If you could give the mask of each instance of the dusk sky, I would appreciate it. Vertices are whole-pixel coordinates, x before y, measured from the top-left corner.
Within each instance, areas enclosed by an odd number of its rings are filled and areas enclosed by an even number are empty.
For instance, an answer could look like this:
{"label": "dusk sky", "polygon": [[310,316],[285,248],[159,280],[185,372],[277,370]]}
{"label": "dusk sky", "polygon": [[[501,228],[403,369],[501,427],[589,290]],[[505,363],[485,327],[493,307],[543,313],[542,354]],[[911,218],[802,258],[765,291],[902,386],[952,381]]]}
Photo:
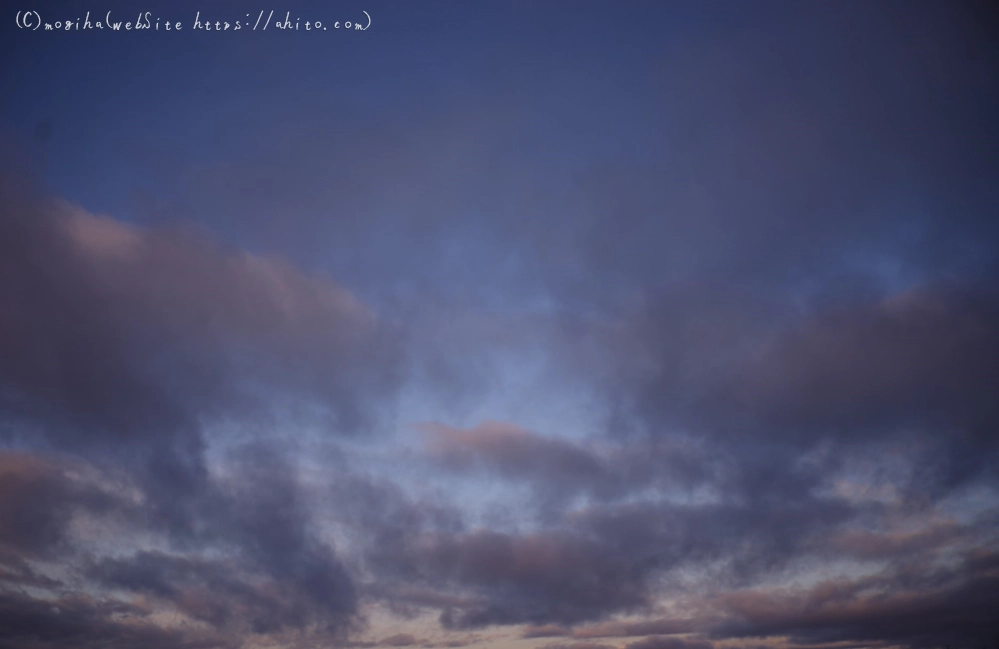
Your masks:
{"label": "dusk sky", "polygon": [[989,1],[415,1],[330,0],[269,5],[227,0],[21,1],[3,5],[0,53],[0,649],[468,648],[473,649],[994,649],[999,639],[999,14]]}

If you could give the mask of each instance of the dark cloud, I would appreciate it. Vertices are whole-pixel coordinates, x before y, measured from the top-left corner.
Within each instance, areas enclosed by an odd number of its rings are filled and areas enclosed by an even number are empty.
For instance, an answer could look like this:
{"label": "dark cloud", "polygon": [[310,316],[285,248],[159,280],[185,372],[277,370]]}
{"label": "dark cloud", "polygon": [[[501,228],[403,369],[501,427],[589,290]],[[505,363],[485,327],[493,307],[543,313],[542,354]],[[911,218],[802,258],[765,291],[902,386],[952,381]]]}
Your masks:
{"label": "dark cloud", "polygon": [[[107,525],[128,537],[153,535],[173,550],[94,559],[83,576],[106,588],[160,599],[191,618],[221,629],[268,634],[295,628],[335,636],[359,622],[355,585],[329,542],[318,533],[309,496],[283,442],[246,443],[275,422],[280,408],[282,421],[322,426],[334,436],[376,430],[372,404],[395,390],[398,349],[377,319],[351,295],[327,278],[306,276],[288,263],[218,246],[194,231],[148,230],[41,198],[3,173],[0,267],[0,338],[0,423],[6,443],[32,450],[0,456],[0,540],[7,583],[59,585],[35,574],[23,561],[28,558],[71,562],[61,568],[77,570],[89,550],[71,524]],[[210,425],[236,431],[230,442],[243,450],[230,458],[226,476],[211,475],[204,454]],[[89,646],[117,629],[102,610],[89,611],[74,624],[72,645]],[[27,636],[35,614],[6,611]],[[183,645],[190,633],[166,630],[161,644]],[[73,463],[45,459],[45,452],[73,457]],[[108,636],[105,646],[133,646]]]}
{"label": "dark cloud", "polygon": [[313,399],[328,411],[332,427],[349,432],[365,424],[366,391],[392,389],[392,346],[371,314],[348,293],[326,278],[305,276],[285,262],[220,248],[195,234],[178,231],[144,231],[110,218],[91,215],[75,208],[50,204],[7,186],[4,198],[2,288],[5,302],[3,376],[6,422],[23,421],[75,441],[145,439],[161,444],[197,436],[198,418],[227,416],[233,408],[251,408],[253,395],[267,387],[280,399]]}
{"label": "dark cloud", "polygon": [[0,555],[0,583],[10,586],[21,587],[27,586],[44,589],[49,588],[57,588],[62,585],[60,581],[37,572],[25,558],[16,552],[2,551]]}
{"label": "dark cloud", "polygon": [[555,642],[542,645],[542,649],[612,649],[612,645],[600,644],[589,642]]}
{"label": "dark cloud", "polygon": [[[127,559],[101,559],[90,568],[87,575],[105,586],[163,598],[193,618],[220,628],[233,628],[265,634],[290,629],[314,629],[335,634],[354,627],[357,610],[356,585],[328,542],[317,534],[305,488],[299,484],[296,470],[282,461],[281,453],[256,447],[242,453],[229,478],[206,483],[196,499],[189,501],[184,509],[165,517],[162,511],[147,512],[146,527],[160,530],[180,548],[187,548],[188,554],[176,555],[142,551]],[[212,557],[221,549],[223,558]]]}
{"label": "dark cloud", "polygon": [[[60,466],[27,454],[4,454],[0,459],[5,498],[0,507],[0,578],[12,594],[27,586],[62,594],[83,582],[129,597],[105,599],[106,606],[134,607],[134,596],[161,603],[220,632],[271,634],[293,630],[317,634],[325,638],[339,637],[360,625],[355,584],[329,543],[316,534],[305,492],[276,452],[263,456],[257,451],[246,453],[227,479],[205,482],[197,496],[165,515],[150,496],[142,508],[133,499],[135,483],[108,483],[106,475],[79,467]],[[173,552],[151,551],[92,557],[92,548],[80,540],[81,530],[69,527],[83,517],[92,528],[107,525],[111,533],[155,537],[177,549]],[[94,611],[75,623],[84,641],[98,643],[112,614]],[[47,576],[28,561],[55,561],[67,578],[64,582]],[[193,636],[179,628],[166,635],[165,645],[186,646]],[[48,600],[26,598],[20,604],[44,611]],[[18,627],[29,635],[31,620],[41,619],[26,612]],[[108,646],[134,646],[122,641],[108,639]],[[91,475],[90,483],[77,476]]]}
{"label": "dark cloud", "polygon": [[495,532],[487,529],[469,530],[437,507],[412,501],[402,491],[383,484],[355,480],[339,485],[337,500],[343,517],[363,533],[365,563],[382,585],[368,592],[401,604],[442,609],[441,624],[448,629],[474,629],[495,624],[554,623],[568,624],[618,611],[641,610],[649,604],[650,592],[633,560],[574,533],[550,533],[527,535]]}
{"label": "dark cloud", "polygon": [[605,440],[572,441],[564,437],[548,436],[525,430],[509,422],[483,422],[474,428],[466,430],[435,424],[424,424],[419,427],[427,436],[427,453],[433,462],[446,469],[461,475],[493,474],[512,482],[530,484],[543,504],[558,512],[573,498],[582,494],[598,501],[611,501],[628,496],[641,489],[688,489],[714,479],[713,472],[719,469],[717,457],[693,439],[654,440],[627,445]]}
{"label": "dark cloud", "polygon": [[442,644],[442,646],[447,647],[453,648],[470,646],[475,644],[479,641],[474,637],[467,640],[456,640],[448,641]]}
{"label": "dark cloud", "polygon": [[[428,425],[430,460],[465,477],[485,469],[515,484],[527,484],[543,499],[554,490],[564,495],[559,508],[545,506],[537,511],[542,528],[553,530],[549,535],[483,534],[440,529],[419,519],[387,536],[390,550],[370,548],[376,564],[393,574],[443,592],[454,586],[480,599],[447,606],[441,622],[457,628],[528,621],[527,636],[568,635],[578,638],[680,634],[712,628],[712,614],[703,611],[688,617],[626,623],[610,622],[569,630],[565,626],[647,607],[659,582],[666,591],[697,599],[683,584],[682,574],[697,569],[709,589],[742,588],[774,574],[790,574],[815,562],[891,560],[925,566],[957,548],[988,547],[994,517],[986,513],[967,525],[946,519],[931,525],[919,520],[928,511],[905,497],[906,483],[890,475],[872,478],[864,473],[868,445],[823,445],[821,438],[789,444],[754,431],[753,446],[739,444],[724,434],[705,430],[721,442],[708,450],[672,439],[670,444],[631,438],[581,443],[542,436],[495,422],[470,431]],[[631,502],[599,497],[606,476],[614,476],[616,496],[631,496]],[[601,583],[603,596],[590,602],[585,597],[587,583]],[[591,495],[588,506],[566,510],[570,496]],[[896,457],[909,470],[923,457],[918,453]],[[916,585],[898,583],[900,597],[916,596]],[[887,502],[870,489],[897,489]],[[670,452],[678,468],[700,465],[697,471],[671,471]],[[530,573],[519,574],[518,566],[532,566]],[[867,493],[853,491],[851,480]]]}
{"label": "dark cloud", "polygon": [[442,616],[442,623],[448,628],[473,628],[496,624],[556,622],[566,624],[602,616],[609,611],[640,611],[649,605],[650,592],[641,575],[627,558],[609,553],[599,546],[582,539],[562,538],[556,535],[513,536],[489,532],[482,532],[460,537],[432,539],[422,547],[415,548],[415,560],[446,577],[489,597],[484,604],[463,610],[448,610]]}
{"label": "dark cloud", "polygon": [[553,624],[547,624],[545,625],[528,625],[522,634],[524,638],[555,637],[569,636],[572,632],[565,627]]}
{"label": "dark cloud", "polygon": [[572,632],[573,637],[581,638],[625,637],[657,635],[683,634],[694,631],[696,625],[694,621],[688,620],[666,619],[653,619],[644,621],[630,622],[612,621],[599,624],[580,627]]}
{"label": "dark cloud", "polygon": [[874,429],[952,426],[970,433],[973,440],[988,437],[984,431],[993,425],[998,413],[985,387],[999,378],[999,349],[990,333],[999,325],[999,295],[991,288],[940,287],[916,289],[872,303],[864,302],[846,308],[830,310],[805,319],[763,351],[761,360],[746,367],[722,396],[735,407],[745,408],[732,418],[789,435],[801,432],[864,436]]}
{"label": "dark cloud", "polygon": [[107,647],[113,649],[136,649],[143,647],[158,649],[173,649],[179,647],[194,649],[220,649],[239,646],[232,640],[213,635],[165,628],[148,619],[148,611],[116,601],[101,600],[82,595],[65,596],[54,599],[41,599],[14,592],[0,592],[0,643],[6,647],[42,649],[70,646],[85,648]]}
{"label": "dark cloud", "polygon": [[820,584],[808,592],[736,592],[723,596],[730,619],[716,627],[715,634],[721,637],[755,637],[786,634],[797,642],[812,643],[847,641],[880,641],[921,647],[952,643],[980,643],[992,641],[999,618],[996,613],[996,557],[994,552],[973,552],[962,557],[956,565],[945,567],[911,565],[868,579]]}
{"label": "dark cloud", "polygon": [[422,426],[430,437],[430,451],[448,470],[476,473],[484,470],[497,473],[510,479],[537,482],[542,479],[544,485],[574,490],[587,489],[600,489],[603,482],[605,491],[615,492],[615,482],[624,477],[611,475],[609,469],[597,455],[566,441],[539,436],[509,424],[489,422],[467,431],[436,425]]}
{"label": "dark cloud", "polygon": [[223,630],[267,634],[289,629],[310,629],[319,624],[322,631],[341,631],[355,611],[349,579],[330,559],[299,558],[295,561],[313,571],[311,575],[293,574],[283,575],[266,574],[255,563],[236,560],[217,561],[143,552],[128,559],[104,559],[91,569],[89,576],[104,586],[159,598],[173,605],[187,616]]}
{"label": "dark cloud", "polygon": [[69,526],[74,515],[81,511],[98,515],[112,513],[118,506],[118,499],[95,486],[67,475],[66,468],[27,453],[0,453],[0,552],[11,553],[12,557],[50,557],[57,552],[65,552]]}
{"label": "dark cloud", "polygon": [[625,649],[711,649],[712,645],[711,643],[701,640],[661,636],[654,636],[625,645]]}
{"label": "dark cloud", "polygon": [[[995,291],[987,286],[945,284],[918,287],[900,294],[818,309],[774,325],[764,336],[755,315],[743,311],[730,323],[749,322],[747,334],[731,333],[716,349],[714,334],[686,321],[690,311],[665,309],[642,328],[655,371],[629,382],[638,397],[635,408],[645,430],[656,437],[675,427],[695,431],[740,454],[736,471],[752,470],[753,463],[782,477],[789,472],[776,469],[824,445],[832,445],[841,458],[907,444],[906,460],[919,469],[902,485],[915,498],[937,498],[980,480],[994,480],[995,437],[991,432],[999,421],[988,387],[998,379],[999,353],[991,333],[999,324]],[[682,335],[668,335],[682,326]]]}
{"label": "dark cloud", "polygon": [[[370,548],[368,557],[377,575],[389,582],[397,581],[423,586],[422,596],[405,595],[396,590],[382,591],[381,595],[392,601],[410,602],[419,606],[443,609],[440,620],[446,629],[472,629],[501,624],[560,622],[569,623],[619,610],[639,609],[648,603],[648,592],[632,571],[624,572],[629,564],[571,539],[520,537],[489,532],[462,535],[409,530],[406,540],[391,544],[393,561],[374,561],[389,554],[382,548]],[[448,596],[447,593],[461,593],[462,597]]]}

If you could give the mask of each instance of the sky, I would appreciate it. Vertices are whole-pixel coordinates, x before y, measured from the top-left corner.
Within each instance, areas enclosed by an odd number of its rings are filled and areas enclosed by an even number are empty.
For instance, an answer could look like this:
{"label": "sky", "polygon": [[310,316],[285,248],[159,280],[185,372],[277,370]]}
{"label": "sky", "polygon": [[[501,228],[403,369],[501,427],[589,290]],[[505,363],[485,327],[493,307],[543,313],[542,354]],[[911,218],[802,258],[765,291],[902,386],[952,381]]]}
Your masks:
{"label": "sky", "polygon": [[302,2],[54,1],[4,6],[0,52],[0,649],[472,648],[477,649],[976,649],[999,644],[999,20],[988,2],[863,1],[643,2],[628,1]]}

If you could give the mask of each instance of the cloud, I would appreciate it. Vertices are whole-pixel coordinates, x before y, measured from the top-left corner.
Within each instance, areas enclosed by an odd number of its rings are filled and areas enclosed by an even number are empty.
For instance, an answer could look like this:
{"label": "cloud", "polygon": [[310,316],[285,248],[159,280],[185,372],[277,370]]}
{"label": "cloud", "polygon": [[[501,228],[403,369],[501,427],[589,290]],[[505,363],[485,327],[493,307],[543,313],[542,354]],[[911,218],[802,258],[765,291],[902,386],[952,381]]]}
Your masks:
{"label": "cloud", "polygon": [[552,637],[569,636],[572,632],[563,626],[551,624],[545,625],[528,625],[522,633],[522,637],[527,638]]}
{"label": "cloud", "polygon": [[[409,620],[433,614],[447,631],[524,624],[523,638],[557,638],[550,648],[605,649],[602,638],[628,638],[626,649],[706,649],[714,644],[953,646],[980,641],[995,625],[997,414],[992,386],[999,383],[996,196],[995,49],[984,41],[980,17],[959,7],[855,6],[848,12],[810,5],[722,20],[685,10],[645,20],[616,43],[613,17],[539,15],[545,39],[580,28],[626,55],[522,54],[531,67],[473,88],[412,96],[398,113],[356,110],[303,90],[262,113],[215,104],[176,132],[214,130],[212,157],[182,148],[177,165],[131,159],[156,178],[151,204],[188,204],[148,227],[44,198],[10,168],[0,174],[0,625],[0,643],[15,646],[222,646],[261,642],[348,644],[372,606]],[[423,421],[424,449],[403,453],[389,433],[402,396]],[[402,632],[380,644],[415,647],[421,636]],[[643,42],[648,25],[682,26]],[[485,515],[498,490],[505,520]]]}
{"label": "cloud", "polygon": [[[494,422],[467,429],[426,424],[428,460],[466,480],[485,472],[530,488],[531,496],[553,505],[534,510],[541,534],[415,534],[423,543],[399,546],[400,556],[420,556],[421,577],[441,588],[452,582],[487,600],[482,604],[445,611],[442,622],[456,627],[520,621],[551,629],[644,608],[659,593],[669,593],[693,606],[693,615],[630,623],[609,622],[572,629],[572,638],[663,635],[713,630],[719,637],[742,637],[730,611],[692,588],[682,577],[696,571],[701,588],[718,593],[810,569],[817,562],[847,562],[875,573],[900,610],[924,611],[927,628],[946,618],[967,589],[978,592],[970,572],[953,572],[953,586],[929,598],[908,576],[933,573],[931,567],[953,552],[985,552],[995,535],[987,495],[982,515],[959,524],[939,507],[981,489],[992,494],[994,439],[983,434],[995,413],[985,389],[997,364],[990,337],[994,296],[986,286],[935,284],[885,298],[862,297],[783,317],[779,324],[759,319],[767,302],[723,304],[707,293],[698,304],[708,309],[732,310],[750,324],[744,341],[737,327],[713,331],[682,320],[700,311],[662,308],[647,336],[633,341],[659,351],[651,366],[660,369],[626,379],[648,398],[630,414],[641,424],[642,435],[619,430],[600,440],[569,441]],[[636,599],[604,597],[597,607],[574,592],[545,591],[545,565],[534,568],[539,581],[519,581],[515,566],[538,539],[560,539],[559,557],[573,556],[566,548],[587,547],[581,575],[596,571],[604,559],[617,567],[615,592],[638,594]],[[856,591],[847,597],[849,611],[883,611],[848,633],[833,616],[815,616],[816,632],[799,637],[802,643],[875,640],[892,614]],[[797,620],[792,614],[756,635],[795,635]],[[535,602],[531,614],[519,612],[508,600]],[[574,570],[567,559],[557,572],[567,585]],[[875,562],[907,566],[905,575]],[[981,628],[972,623],[963,634],[974,638]],[[488,581],[506,583],[506,589],[486,588]],[[735,353],[716,353],[716,340]],[[567,495],[586,495],[582,506]],[[436,548],[449,560],[435,562]],[[923,643],[916,632],[905,642]],[[677,330],[692,337],[669,338]]]}
{"label": "cloud", "polygon": [[984,391],[999,369],[999,348],[988,334],[999,321],[999,294],[987,287],[939,286],[919,287],[872,303],[861,302],[844,309],[833,309],[804,320],[764,352],[762,360],[746,368],[746,375],[734,379],[742,384],[732,389],[732,401],[757,409],[763,422],[782,431],[809,429],[841,435],[865,435],[874,427],[952,426],[966,429],[975,438],[982,437],[976,426],[988,427],[997,413]]}
{"label": "cloud", "polygon": [[630,560],[576,534],[551,532],[521,535],[455,525],[448,516],[442,516],[437,509],[411,501],[401,491],[365,482],[344,489],[345,502],[355,504],[341,513],[362,534],[365,562],[380,587],[369,592],[399,603],[441,609],[441,624],[448,629],[475,629],[495,624],[554,623],[569,624],[615,611],[641,609],[648,605],[650,592]]}
{"label": "cloud", "polygon": [[977,551],[964,555],[956,565],[944,567],[910,564],[875,577],[850,581],[824,583],[803,592],[734,592],[721,596],[730,619],[713,630],[718,637],[755,637],[786,634],[796,642],[811,643],[846,641],[881,641],[921,647],[951,642],[987,642],[999,620],[995,612],[996,554],[989,551]]}
{"label": "cloud", "polygon": [[0,618],[4,622],[0,627],[0,641],[7,646],[30,647],[42,649],[70,646],[85,648],[107,647],[111,649],[136,649],[143,647],[158,649],[172,649],[180,646],[195,649],[222,649],[239,645],[231,640],[208,633],[167,629],[149,619],[146,611],[115,601],[101,600],[82,595],[73,595],[50,599],[37,599],[28,595],[5,591],[0,593]]}
{"label": "cloud", "polygon": [[306,489],[300,483],[296,468],[288,464],[275,449],[257,447],[243,452],[227,478],[216,479],[201,486],[202,491],[178,510],[145,512],[147,529],[160,530],[179,547],[189,548],[185,555],[140,551],[128,558],[102,559],[89,569],[88,576],[105,586],[163,598],[193,618],[218,627],[265,634],[291,629],[316,629],[336,633],[352,628],[358,611],[356,585],[329,542],[317,533]]}
{"label": "cloud", "polygon": [[613,645],[600,644],[588,642],[556,642],[542,645],[542,649],[613,649]]}
{"label": "cloud", "polygon": [[14,557],[51,558],[59,552],[66,552],[70,526],[74,515],[79,511],[101,514],[112,513],[117,507],[117,498],[96,486],[68,475],[64,467],[30,454],[22,453],[0,453],[0,550]]}
{"label": "cloud", "polygon": [[577,441],[553,435],[544,435],[523,429],[513,423],[488,421],[469,429],[460,429],[438,424],[422,424],[418,427],[427,435],[426,453],[432,463],[459,475],[493,474],[516,484],[529,484],[539,498],[558,512],[573,497],[584,495],[596,501],[615,501],[644,489],[656,488],[665,491],[677,487],[684,488],[710,479],[713,457],[693,439],[656,440],[623,445],[613,440],[591,440]]}
{"label": "cloud", "polygon": [[683,638],[659,636],[655,636],[644,639],[625,645],[625,649],[711,649],[712,644],[702,640],[692,640]]}
{"label": "cloud", "polygon": [[[199,633],[157,626],[159,622],[118,623],[116,607],[144,597],[218,631],[277,634],[292,630],[336,638],[360,624],[355,581],[317,525],[309,488],[303,483],[292,441],[267,429],[281,425],[318,425],[334,437],[375,433],[396,388],[401,356],[392,334],[350,294],[327,277],[306,275],[288,262],[217,245],[196,230],[150,230],[41,198],[3,173],[0,228],[0,435],[11,450],[0,452],[0,559],[4,582],[62,592],[67,585],[46,575],[53,569],[108,594],[101,605],[76,603],[50,622],[45,600],[11,595],[3,617],[13,624],[7,640],[18,644],[33,635],[55,644],[115,646],[197,646]],[[225,463],[209,465],[205,451],[210,443]],[[29,561],[44,561],[41,573]]]}
{"label": "cloud", "polygon": [[[907,484],[897,485],[915,496],[937,498],[979,480],[995,480],[990,460],[996,452],[995,438],[986,432],[996,425],[998,413],[986,393],[999,366],[999,352],[989,332],[996,327],[999,301],[989,285],[951,282],[917,287],[902,293],[875,299],[861,298],[842,305],[821,305],[800,316],[780,318],[764,336],[758,315],[744,308],[735,322],[749,322],[744,334],[734,333],[721,348],[727,355],[712,353],[710,335],[691,330],[690,337],[666,337],[662,334],[686,327],[687,310],[671,310],[667,300],[649,323],[640,326],[657,369],[643,377],[628,380],[638,398],[634,412],[652,436],[666,435],[669,428],[686,428],[744,454],[745,460],[769,458],[776,463],[791,460],[828,443],[846,455],[909,441],[912,465],[920,467]],[[685,368],[698,365],[714,370],[693,375]]]}
{"label": "cloud", "polygon": [[202,418],[229,416],[235,408],[250,409],[261,390],[272,390],[274,398],[309,400],[329,412],[330,424],[346,433],[368,424],[368,397],[393,389],[393,350],[375,318],[350,295],[327,278],[306,276],[285,262],[221,248],[198,235],[177,230],[145,231],[115,220],[26,196],[4,196],[2,289],[7,308],[3,319],[4,399],[6,419],[32,425],[76,443],[134,439],[191,441]]}
{"label": "cloud", "polygon": [[[141,477],[130,484],[108,480],[114,477],[86,465],[62,465],[27,454],[0,453],[0,483],[10,488],[0,503],[0,577],[15,609],[8,611],[26,637],[31,635],[30,623],[45,621],[30,610],[49,610],[52,596],[67,597],[86,584],[90,593],[104,593],[100,609],[85,608],[87,620],[73,622],[81,639],[73,644],[108,642],[100,646],[131,646],[126,639],[101,641],[104,633],[116,633],[118,609],[130,610],[142,599],[195,621],[219,632],[277,634],[292,630],[337,638],[359,624],[355,584],[329,543],[314,532],[311,510],[304,506],[305,492],[276,452],[265,456],[248,453],[228,477],[200,484],[197,497],[188,497],[165,513],[155,499],[142,493]],[[173,550],[126,550],[146,538]],[[163,632],[177,644],[193,639],[180,628]],[[23,594],[25,585],[53,594],[45,597]],[[111,556],[100,556],[109,545],[120,548]],[[144,632],[155,632],[158,622],[149,621]]]}
{"label": "cloud", "polygon": [[445,612],[442,621],[447,628],[472,628],[495,624],[554,622],[568,624],[614,611],[641,610],[649,604],[649,591],[628,560],[610,553],[584,540],[556,535],[514,536],[482,531],[454,538],[432,538],[415,548],[415,558],[427,562],[437,571],[472,587],[475,592],[486,594],[489,598],[484,605],[461,611]]}
{"label": "cloud", "polygon": [[628,622],[620,621],[613,621],[576,628],[572,633],[573,637],[582,638],[624,637],[658,635],[684,634],[695,630],[697,625],[693,620],[680,620],[667,618]]}

